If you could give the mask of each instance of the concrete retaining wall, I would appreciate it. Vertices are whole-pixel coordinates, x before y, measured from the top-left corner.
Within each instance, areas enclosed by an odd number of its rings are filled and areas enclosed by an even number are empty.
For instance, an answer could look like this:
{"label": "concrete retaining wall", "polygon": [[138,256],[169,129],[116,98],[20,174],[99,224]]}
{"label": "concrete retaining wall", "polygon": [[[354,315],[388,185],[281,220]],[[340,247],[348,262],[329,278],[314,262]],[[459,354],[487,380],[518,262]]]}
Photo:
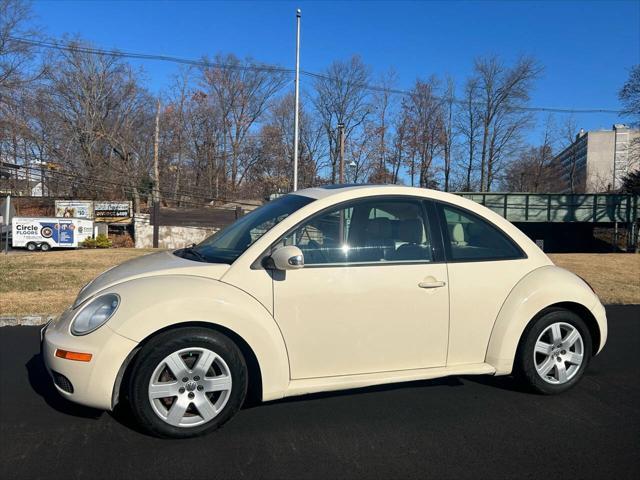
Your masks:
{"label": "concrete retaining wall", "polygon": [[[194,243],[198,243],[220,229],[215,228],[174,226],[173,226],[159,226],[159,248],[170,249],[182,248]],[[134,226],[135,248],[153,248],[153,227],[150,223],[150,214],[136,214],[134,217]]]}
{"label": "concrete retaining wall", "polygon": [[36,326],[43,325],[48,322],[53,320],[58,316],[52,315],[27,315],[23,316],[10,317],[6,316],[0,316],[0,327],[11,326]]}

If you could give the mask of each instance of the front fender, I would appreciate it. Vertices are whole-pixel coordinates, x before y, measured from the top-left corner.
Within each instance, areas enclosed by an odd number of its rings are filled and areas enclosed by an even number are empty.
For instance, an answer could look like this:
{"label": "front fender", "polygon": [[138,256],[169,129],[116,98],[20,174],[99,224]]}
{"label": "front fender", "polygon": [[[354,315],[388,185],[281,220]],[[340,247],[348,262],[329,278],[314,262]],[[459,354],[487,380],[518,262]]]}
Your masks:
{"label": "front fender", "polygon": [[[519,341],[525,329],[531,320],[543,309],[558,303],[569,302],[580,304],[590,310],[601,304],[598,298],[584,281],[574,274],[554,265],[549,265],[538,268],[525,275],[516,285],[509,294],[498,314],[491,334],[486,355],[485,362],[495,367],[497,374],[507,374],[511,373]],[[603,327],[599,325],[602,332]]]}
{"label": "front fender", "polygon": [[140,342],[162,329],[190,322],[210,323],[224,327],[239,335],[252,349],[259,364],[262,377],[263,400],[270,400],[283,397],[289,382],[289,363],[283,337],[273,318],[261,303],[245,292],[231,285],[219,281],[201,277],[182,275],[166,275],[131,280],[108,288],[105,292],[114,292],[121,296],[120,306],[108,325],[120,335],[136,342]]}

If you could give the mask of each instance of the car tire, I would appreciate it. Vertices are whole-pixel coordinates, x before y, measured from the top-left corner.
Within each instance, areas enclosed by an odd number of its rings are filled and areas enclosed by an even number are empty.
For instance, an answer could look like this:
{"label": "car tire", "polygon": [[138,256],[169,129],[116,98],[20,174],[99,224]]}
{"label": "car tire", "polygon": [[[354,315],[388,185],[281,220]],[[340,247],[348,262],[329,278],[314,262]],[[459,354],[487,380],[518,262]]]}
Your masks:
{"label": "car tire", "polygon": [[[187,327],[164,332],[151,339],[136,355],[129,379],[128,396],[131,411],[141,427],[153,435],[160,437],[181,438],[195,437],[215,430],[232,418],[243,404],[247,390],[248,375],[245,360],[240,350],[232,340],[217,331],[194,327]],[[207,367],[208,360],[212,366]]]}
{"label": "car tire", "polygon": [[33,252],[36,251],[37,247],[36,243],[30,242],[26,244],[26,248],[29,252]]}
{"label": "car tire", "polygon": [[575,313],[565,309],[557,308],[543,310],[530,324],[526,329],[519,344],[516,360],[515,370],[518,377],[532,390],[538,393],[550,395],[561,393],[571,388],[579,382],[589,364],[592,354],[592,340],[589,330],[583,320]]}
{"label": "car tire", "polygon": [[40,244],[40,250],[44,252],[46,252],[50,250],[51,248],[49,244],[45,242],[44,242]]}

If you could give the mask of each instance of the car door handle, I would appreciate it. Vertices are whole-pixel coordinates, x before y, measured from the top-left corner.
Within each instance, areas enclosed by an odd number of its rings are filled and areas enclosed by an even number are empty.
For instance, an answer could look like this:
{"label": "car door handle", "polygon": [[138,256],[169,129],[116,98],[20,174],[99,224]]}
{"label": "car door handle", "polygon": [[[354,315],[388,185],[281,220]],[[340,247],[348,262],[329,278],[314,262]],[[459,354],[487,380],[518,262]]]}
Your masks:
{"label": "car door handle", "polygon": [[418,286],[421,288],[438,288],[443,287],[447,284],[446,283],[445,281],[440,281],[435,280],[431,281],[424,281],[419,283]]}

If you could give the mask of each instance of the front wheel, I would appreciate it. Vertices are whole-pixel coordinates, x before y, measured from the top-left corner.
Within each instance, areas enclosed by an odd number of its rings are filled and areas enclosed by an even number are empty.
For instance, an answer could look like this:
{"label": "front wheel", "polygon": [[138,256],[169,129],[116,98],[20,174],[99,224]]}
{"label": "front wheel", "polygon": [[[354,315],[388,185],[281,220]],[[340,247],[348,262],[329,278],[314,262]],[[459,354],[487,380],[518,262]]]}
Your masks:
{"label": "front wheel", "polygon": [[40,247],[41,251],[45,252],[49,251],[51,247],[50,246],[48,243],[44,242],[40,245]]}
{"label": "front wheel", "polygon": [[245,399],[247,387],[247,368],[242,354],[233,341],[218,332],[189,327],[160,334],[145,345],[138,354],[132,372],[129,389],[129,398],[131,409],[141,426],[156,436],[180,438],[192,437],[217,429],[236,414]]}
{"label": "front wheel", "polygon": [[563,392],[575,385],[583,375],[587,367],[592,354],[592,341],[590,333],[583,320],[573,312],[562,309],[550,309],[542,314],[526,331],[519,346],[516,362],[516,372],[535,391],[545,394],[555,394]]}

